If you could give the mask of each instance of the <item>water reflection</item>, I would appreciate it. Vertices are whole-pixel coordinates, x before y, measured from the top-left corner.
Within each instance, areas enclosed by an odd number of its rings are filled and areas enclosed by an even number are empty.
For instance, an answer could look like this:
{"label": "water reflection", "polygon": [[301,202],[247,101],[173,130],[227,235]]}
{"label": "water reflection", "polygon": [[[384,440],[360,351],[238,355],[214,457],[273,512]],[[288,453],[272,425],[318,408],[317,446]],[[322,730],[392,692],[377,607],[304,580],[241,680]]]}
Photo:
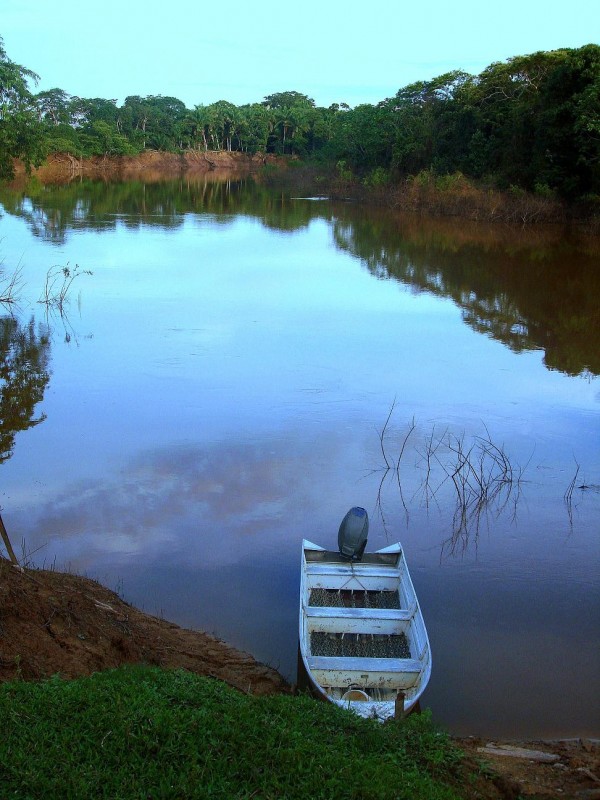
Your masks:
{"label": "water reflection", "polygon": [[375,277],[396,279],[416,290],[451,298],[461,308],[463,320],[475,330],[499,340],[515,352],[542,348],[546,366],[573,375],[584,373],[600,374],[600,288],[599,251],[575,244],[560,231],[518,233],[504,228],[494,232],[491,227],[400,219],[398,227],[373,223],[373,219],[353,217],[349,220],[337,220],[333,227],[337,245],[360,257]]}
{"label": "water reflection", "polygon": [[174,231],[182,227],[187,214],[210,215],[211,223],[228,227],[237,215],[255,218],[267,227],[284,233],[306,228],[314,218],[332,220],[335,246],[359,258],[376,278],[396,280],[416,291],[452,299],[461,310],[463,321],[475,331],[496,339],[517,353],[529,350],[543,349],[545,366],[572,375],[600,375],[600,277],[598,244],[577,240],[560,228],[526,231],[462,222],[427,221],[344,204],[316,203],[269,190],[251,178],[221,181],[203,176],[169,181],[115,183],[83,180],[58,187],[31,183],[23,192],[0,186],[0,202],[9,214],[24,218],[34,236],[62,245],[73,229],[115,230],[119,225],[132,230],[148,227]]}
{"label": "water reflection", "polygon": [[[302,456],[298,451],[285,457],[273,444],[263,447],[254,444],[224,443],[216,447],[198,447],[182,446],[144,453],[142,458],[132,463],[114,479],[79,483],[64,494],[54,497],[45,510],[42,529],[50,535],[59,534],[61,538],[80,537],[78,544],[86,558],[112,550],[134,554],[143,550],[170,549],[183,546],[174,536],[172,522],[181,516],[196,520],[196,534],[184,544],[190,557],[209,550],[212,565],[237,560],[251,552],[254,543],[245,540],[258,532],[257,523],[259,519],[261,536],[278,525],[284,499],[289,502],[287,487]],[[223,539],[222,532],[226,524],[228,532],[236,531],[235,539]],[[108,529],[112,533],[108,540],[104,534]]]}
{"label": "water reflection", "polygon": [[[23,532],[29,546],[41,556],[49,552],[61,563],[68,562],[78,573],[99,575],[109,587],[121,582],[128,600],[153,613],[160,612],[182,624],[211,631],[236,645],[247,649],[264,661],[277,662],[284,673],[293,681],[297,629],[289,624],[297,603],[299,544],[309,525],[334,529],[335,509],[346,505],[357,493],[356,487],[345,487],[337,474],[323,464],[343,445],[338,434],[306,440],[289,431],[284,435],[259,442],[221,441],[211,444],[188,444],[145,451],[113,475],[68,484],[63,491],[42,504],[32,496],[12,518],[13,525]],[[333,508],[324,507],[320,491],[326,483]]]}
{"label": "water reflection", "polygon": [[293,202],[289,197],[276,194],[250,179],[219,180],[203,177],[151,182],[136,180],[125,182],[105,182],[88,179],[61,185],[45,185],[33,182],[21,193],[0,183],[0,201],[7,212],[26,221],[33,235],[56,244],[63,244],[72,230],[84,228],[99,230],[113,230],[120,224],[133,230],[146,226],[174,231],[183,225],[185,213],[210,214],[214,223],[226,226],[239,214],[259,217],[267,227],[283,231],[293,231],[304,227],[317,215],[313,211],[314,204]]}
{"label": "water reflection", "polygon": [[2,316],[0,320],[0,462],[6,461],[13,453],[15,437],[18,432],[27,430],[37,425],[45,419],[45,413],[35,418],[35,407],[42,399],[49,380],[50,337],[47,327],[36,324],[33,318],[25,325],[12,316]]}

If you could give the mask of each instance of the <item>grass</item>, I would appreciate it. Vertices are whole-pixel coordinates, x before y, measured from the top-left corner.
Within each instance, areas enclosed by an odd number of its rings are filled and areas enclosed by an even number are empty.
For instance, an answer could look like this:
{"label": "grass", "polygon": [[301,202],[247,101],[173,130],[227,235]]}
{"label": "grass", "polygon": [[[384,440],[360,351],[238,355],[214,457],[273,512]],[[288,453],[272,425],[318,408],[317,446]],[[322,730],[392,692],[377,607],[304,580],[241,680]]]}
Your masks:
{"label": "grass", "polygon": [[121,668],[72,681],[55,678],[39,683],[14,682],[0,686],[0,783],[3,797],[24,800],[62,798],[108,798],[112,800],[180,798],[284,798],[394,800],[448,800],[462,796],[456,790],[462,757],[446,736],[435,729],[427,714],[384,725],[305,697],[244,695],[215,680],[185,672],[138,666]]}

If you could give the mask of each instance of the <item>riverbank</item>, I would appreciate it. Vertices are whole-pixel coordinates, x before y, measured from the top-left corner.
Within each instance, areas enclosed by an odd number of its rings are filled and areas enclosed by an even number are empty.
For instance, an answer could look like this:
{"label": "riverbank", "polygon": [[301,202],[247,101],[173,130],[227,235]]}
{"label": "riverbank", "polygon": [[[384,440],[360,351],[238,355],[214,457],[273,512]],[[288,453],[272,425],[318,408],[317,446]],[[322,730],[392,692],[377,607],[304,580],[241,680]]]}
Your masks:
{"label": "riverbank", "polygon": [[[442,176],[426,170],[415,175],[394,179],[384,171],[361,177],[343,166],[304,162],[296,157],[261,153],[252,154],[234,151],[217,151],[189,150],[176,153],[149,150],[133,156],[97,156],[81,159],[66,153],[52,153],[41,166],[30,173],[43,183],[67,183],[81,177],[112,181],[141,180],[152,182],[186,175],[191,177],[201,175],[219,180],[254,175],[259,182],[294,194],[311,196],[318,195],[375,206],[381,206],[397,211],[441,218],[459,218],[479,222],[502,223],[522,227],[545,225],[575,226],[594,236],[600,235],[600,200],[596,197],[583,202],[569,204],[551,192],[532,194],[515,187],[503,192],[490,185],[473,181],[460,173]],[[15,160],[13,184],[21,185],[28,177],[23,163]]]}
{"label": "riverbank", "polygon": [[[95,581],[80,576],[47,570],[19,569],[0,557],[0,681],[37,681],[58,673],[65,678],[77,678],[128,664],[144,663],[165,668],[181,668],[199,675],[217,678],[247,695],[292,695],[293,689],[276,670],[202,632],[186,630],[170,622],[141,612]],[[478,770],[479,778],[472,787],[465,786],[464,797],[485,799],[526,797],[549,798],[600,798],[599,752],[597,743],[579,740],[555,742],[519,742],[518,746],[527,750],[531,757],[481,749],[490,743],[473,738],[454,741],[466,754],[465,769]],[[530,751],[541,751],[554,757],[547,760],[533,760]]]}
{"label": "riverbank", "polygon": [[[104,180],[131,180],[141,178],[151,181],[163,179],[188,173],[194,175],[218,172],[234,176],[255,173],[266,166],[275,166],[282,160],[273,155],[221,151],[200,151],[190,150],[177,153],[149,150],[133,156],[97,156],[81,159],[66,153],[54,153],[48,156],[45,162],[38,167],[31,170],[31,174],[44,183],[63,183],[82,177]],[[22,182],[27,176],[24,164],[19,161],[14,161],[15,175],[13,181]]]}
{"label": "riverbank", "polygon": [[237,689],[254,694],[290,693],[292,689],[276,670],[258,662],[252,657],[203,632],[186,630],[168,621],[141,612],[95,581],[76,575],[47,570],[19,569],[0,557],[0,681],[44,679],[58,673],[67,678],[74,678],[126,664],[145,663],[166,668],[180,668],[222,680]]}
{"label": "riverbank", "polygon": [[596,236],[600,233],[600,200],[596,197],[576,203],[568,203],[551,192],[529,193],[515,186],[503,191],[489,183],[473,181],[461,173],[439,175],[427,169],[415,175],[394,178],[384,170],[361,176],[338,164],[336,168],[289,160],[285,164],[286,169],[274,169],[267,165],[262,171],[261,177],[268,185],[279,188],[290,187],[298,194],[321,194],[335,199],[385,207],[395,211],[413,213],[429,217],[466,219],[476,222],[502,223],[522,227],[533,227],[539,225],[572,225]]}

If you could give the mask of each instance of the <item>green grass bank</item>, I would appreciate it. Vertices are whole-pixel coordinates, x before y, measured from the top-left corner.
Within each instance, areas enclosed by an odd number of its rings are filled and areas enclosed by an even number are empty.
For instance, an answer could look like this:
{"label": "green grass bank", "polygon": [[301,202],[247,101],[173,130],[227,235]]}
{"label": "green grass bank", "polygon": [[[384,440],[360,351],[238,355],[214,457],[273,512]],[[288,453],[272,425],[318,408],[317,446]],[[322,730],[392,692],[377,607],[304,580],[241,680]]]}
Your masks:
{"label": "green grass bank", "polygon": [[0,686],[0,782],[2,798],[36,799],[109,798],[116,800],[183,798],[336,798],[431,800],[465,797],[459,787],[469,779],[459,750],[433,726],[427,714],[412,716],[401,722],[382,725],[306,697],[245,695],[216,680],[180,670],[164,670],[154,667],[129,666],[66,682],[58,677],[40,682],[12,682]]}

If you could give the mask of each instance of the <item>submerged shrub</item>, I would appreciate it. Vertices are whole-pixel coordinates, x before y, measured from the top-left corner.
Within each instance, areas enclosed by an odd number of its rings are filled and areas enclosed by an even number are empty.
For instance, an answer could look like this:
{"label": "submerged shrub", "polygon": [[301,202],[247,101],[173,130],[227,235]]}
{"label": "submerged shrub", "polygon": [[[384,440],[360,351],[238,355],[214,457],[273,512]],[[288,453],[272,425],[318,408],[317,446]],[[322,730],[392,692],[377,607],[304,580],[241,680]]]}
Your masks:
{"label": "submerged shrub", "polygon": [[390,180],[390,176],[389,171],[380,166],[370,171],[363,181],[364,185],[368,187],[379,187],[387,185]]}

